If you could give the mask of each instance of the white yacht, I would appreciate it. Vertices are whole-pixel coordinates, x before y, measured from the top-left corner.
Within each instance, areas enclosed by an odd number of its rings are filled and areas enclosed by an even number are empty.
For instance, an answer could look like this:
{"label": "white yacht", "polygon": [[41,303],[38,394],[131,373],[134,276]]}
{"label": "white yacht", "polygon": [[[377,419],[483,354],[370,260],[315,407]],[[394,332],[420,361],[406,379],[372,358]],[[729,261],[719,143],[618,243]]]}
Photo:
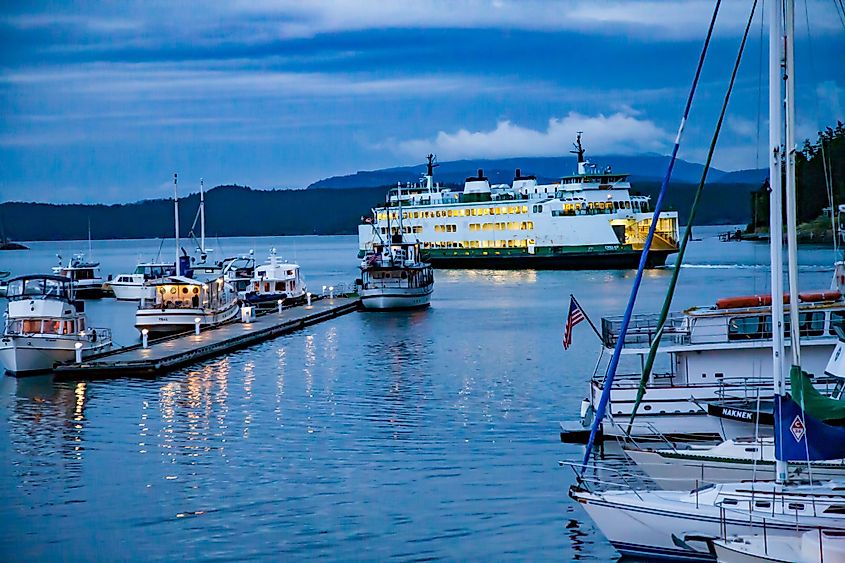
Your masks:
{"label": "white yacht", "polygon": [[[648,196],[632,195],[628,175],[588,162],[579,132],[573,152],[577,157],[577,171],[552,183],[540,183],[534,175],[525,175],[517,168],[512,185],[491,186],[481,169],[476,176],[467,178],[462,191],[454,191],[433,182],[434,156],[429,154],[426,172],[419,183],[400,185],[389,192],[387,204],[374,209],[372,219],[359,226],[359,258],[373,251],[372,227],[385,239],[400,232],[399,219],[405,221],[400,234],[411,235],[419,241],[427,260],[435,267],[482,268],[586,269],[599,268],[636,268],[652,218]],[[667,256],[678,251],[678,215],[672,211],[662,213],[649,256],[649,267],[664,265]]]}
{"label": "white yacht", "polygon": [[103,287],[104,281],[100,272],[99,263],[85,261],[84,255],[80,253],[73,256],[66,265],[62,265],[62,257],[59,256],[59,266],[53,268],[53,271],[56,275],[66,277],[71,279],[76,298],[83,299],[93,299],[102,298],[106,293]]}
{"label": "white yacht", "polygon": [[217,325],[235,318],[239,313],[239,306],[236,294],[222,276],[197,279],[197,274],[192,278],[181,276],[170,276],[150,283],[155,290],[155,300],[142,301],[135,315],[135,327],[140,331],[147,330],[152,334],[172,333],[193,330],[198,318],[201,328]]}
{"label": "white yacht", "polygon": [[111,289],[116,299],[121,300],[130,300],[155,299],[155,289],[150,282],[175,274],[175,267],[173,263],[143,262],[137,265],[134,272],[130,274],[120,274],[107,284]]}
{"label": "white yacht", "polygon": [[49,371],[55,364],[75,360],[76,346],[80,344],[83,357],[107,350],[111,345],[111,335],[109,330],[88,327],[83,302],[75,301],[72,281],[68,277],[38,274],[13,278],[8,283],[8,300],[4,330],[0,345],[0,362],[6,371],[16,375],[24,375]]}
{"label": "white yacht", "polygon": [[279,300],[286,304],[292,304],[304,301],[306,296],[306,286],[301,274],[299,265],[281,261],[277,255],[275,247],[270,252],[268,263],[255,267],[249,288],[243,294],[244,302],[261,307],[276,307]]}
{"label": "white yacht", "polygon": [[422,308],[429,306],[434,284],[434,275],[431,265],[422,261],[419,243],[404,242],[401,235],[392,235],[390,243],[374,243],[360,266],[361,278],[357,280],[362,306],[369,310],[384,310]]}
{"label": "white yacht", "polygon": [[[713,306],[692,308],[669,316],[662,334],[658,357],[661,362],[650,376],[630,434],[641,437],[659,435],[669,438],[693,436],[715,440],[754,434],[754,421],[744,413],[727,411],[722,418],[707,416],[708,403],[729,399],[771,402],[773,394],[771,375],[772,363],[771,296],[764,295],[721,299]],[[656,330],[657,315],[643,314],[632,317],[625,340],[619,371],[614,379],[606,418],[601,425],[605,436],[625,436],[640,385],[641,370]],[[802,362],[807,373],[822,374],[837,342],[836,327],[845,324],[845,300],[838,289],[800,294]],[[589,394],[582,402],[581,411],[582,425],[588,429],[603,391],[605,371],[618,337],[621,318],[602,318],[602,345],[596,367],[589,384]],[[821,376],[816,378],[818,389],[830,393],[836,378]],[[845,270],[842,263],[837,263],[835,282]]]}

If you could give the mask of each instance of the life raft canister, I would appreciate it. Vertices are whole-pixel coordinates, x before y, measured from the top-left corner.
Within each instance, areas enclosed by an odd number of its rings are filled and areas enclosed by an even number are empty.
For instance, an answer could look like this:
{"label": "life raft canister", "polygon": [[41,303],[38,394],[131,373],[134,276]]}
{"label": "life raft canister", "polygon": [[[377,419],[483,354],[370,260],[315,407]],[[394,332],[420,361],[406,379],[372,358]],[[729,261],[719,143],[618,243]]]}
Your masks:
{"label": "life raft canister", "polygon": [[[744,296],[721,298],[716,301],[716,308],[720,309],[743,308],[749,307],[770,306],[772,303],[771,295],[760,295]],[[807,292],[799,293],[799,301],[805,303],[810,302],[831,301],[840,299],[843,295],[838,291],[833,290],[831,291]],[[786,304],[790,303],[789,294],[784,294],[783,301]]]}

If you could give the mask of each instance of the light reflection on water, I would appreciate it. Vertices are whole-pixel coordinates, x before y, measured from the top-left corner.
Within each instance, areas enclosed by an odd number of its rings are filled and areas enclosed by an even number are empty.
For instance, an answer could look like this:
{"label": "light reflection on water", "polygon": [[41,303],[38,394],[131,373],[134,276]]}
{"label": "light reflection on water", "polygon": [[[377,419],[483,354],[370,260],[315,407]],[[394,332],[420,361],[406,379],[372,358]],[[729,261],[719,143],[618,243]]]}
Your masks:
{"label": "light reflection on water", "polygon": [[[609,559],[614,553],[580,508],[565,495],[573,473],[556,465],[559,459],[578,460],[582,449],[558,443],[558,420],[575,420],[597,355],[595,337],[586,325],[576,328],[573,347],[564,353],[560,343],[570,293],[574,293],[593,319],[622,312],[632,272],[543,272],[439,271],[432,309],[413,313],[353,314],[157,378],[55,383],[48,377],[0,380],[0,518],[0,551],[17,559],[131,559],[428,558]],[[721,295],[766,291],[765,247],[748,243],[723,244],[707,238],[690,246],[692,265],[740,264],[743,268],[695,267],[683,270],[675,308],[709,303]],[[309,283],[354,278],[356,261],[353,237],[306,237],[295,246]],[[89,304],[90,315],[132,342],[131,306],[105,301]],[[805,249],[801,256],[806,287],[828,286],[830,253],[828,249]],[[149,246],[146,241],[95,242],[115,274]],[[670,271],[650,271],[638,303],[639,311],[657,307]],[[56,251],[41,242],[30,256],[33,269]],[[277,240],[222,241],[225,246],[267,248]],[[19,254],[12,271],[24,270],[26,254]]]}

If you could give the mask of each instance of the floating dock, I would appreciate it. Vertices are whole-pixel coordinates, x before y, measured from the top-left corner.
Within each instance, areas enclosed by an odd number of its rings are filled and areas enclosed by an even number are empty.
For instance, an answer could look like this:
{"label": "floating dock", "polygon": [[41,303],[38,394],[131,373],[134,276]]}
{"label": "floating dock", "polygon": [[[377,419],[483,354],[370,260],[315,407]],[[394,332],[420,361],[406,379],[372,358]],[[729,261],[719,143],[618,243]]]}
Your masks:
{"label": "floating dock", "polygon": [[356,297],[339,297],[332,299],[326,298],[315,301],[311,306],[298,306],[285,309],[280,313],[275,311],[260,316],[250,323],[232,322],[203,330],[198,335],[191,332],[168,337],[151,342],[146,349],[141,344],[115,350],[86,359],[80,363],[60,364],[53,369],[56,379],[88,379],[133,376],[151,376],[175,369],[188,364],[213,357],[266,340],[355,311],[359,308],[360,300]]}

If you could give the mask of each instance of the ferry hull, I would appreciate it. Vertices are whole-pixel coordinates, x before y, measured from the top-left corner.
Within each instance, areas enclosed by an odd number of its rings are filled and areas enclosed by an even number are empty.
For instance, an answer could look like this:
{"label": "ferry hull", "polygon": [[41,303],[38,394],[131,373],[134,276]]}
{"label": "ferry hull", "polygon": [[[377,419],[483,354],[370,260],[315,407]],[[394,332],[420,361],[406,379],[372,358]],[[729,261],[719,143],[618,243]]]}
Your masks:
{"label": "ferry hull", "polygon": [[[458,250],[439,253],[432,252],[425,257],[429,263],[438,268],[473,269],[529,269],[552,270],[625,269],[633,269],[638,267],[641,253],[637,251],[579,252],[568,252],[556,254],[530,254],[526,253],[512,254],[483,254]],[[647,268],[663,267],[668,256],[677,250],[651,250],[649,254]]]}
{"label": "ferry hull", "polygon": [[391,290],[380,290],[376,289],[368,290],[362,290],[360,293],[361,303],[364,309],[369,310],[395,310],[424,308],[429,306],[433,290],[429,288],[423,291],[415,290],[404,292],[395,289]]}
{"label": "ferry hull", "polygon": [[167,309],[140,309],[136,312],[135,327],[139,332],[146,329],[152,334],[157,335],[191,331],[195,329],[194,318],[200,318],[201,327],[212,326],[226,322],[236,317],[239,311],[239,306],[234,302],[230,307],[213,313],[198,309],[183,309],[179,310]]}
{"label": "ferry hull", "polygon": [[[55,338],[45,339],[25,337],[7,337],[0,340],[0,364],[7,373],[18,376],[34,375],[51,371],[57,363],[69,362],[75,360],[75,343],[79,340],[71,339],[59,339]],[[109,347],[109,343],[98,345],[88,345],[83,351],[83,357],[102,351]]]}

